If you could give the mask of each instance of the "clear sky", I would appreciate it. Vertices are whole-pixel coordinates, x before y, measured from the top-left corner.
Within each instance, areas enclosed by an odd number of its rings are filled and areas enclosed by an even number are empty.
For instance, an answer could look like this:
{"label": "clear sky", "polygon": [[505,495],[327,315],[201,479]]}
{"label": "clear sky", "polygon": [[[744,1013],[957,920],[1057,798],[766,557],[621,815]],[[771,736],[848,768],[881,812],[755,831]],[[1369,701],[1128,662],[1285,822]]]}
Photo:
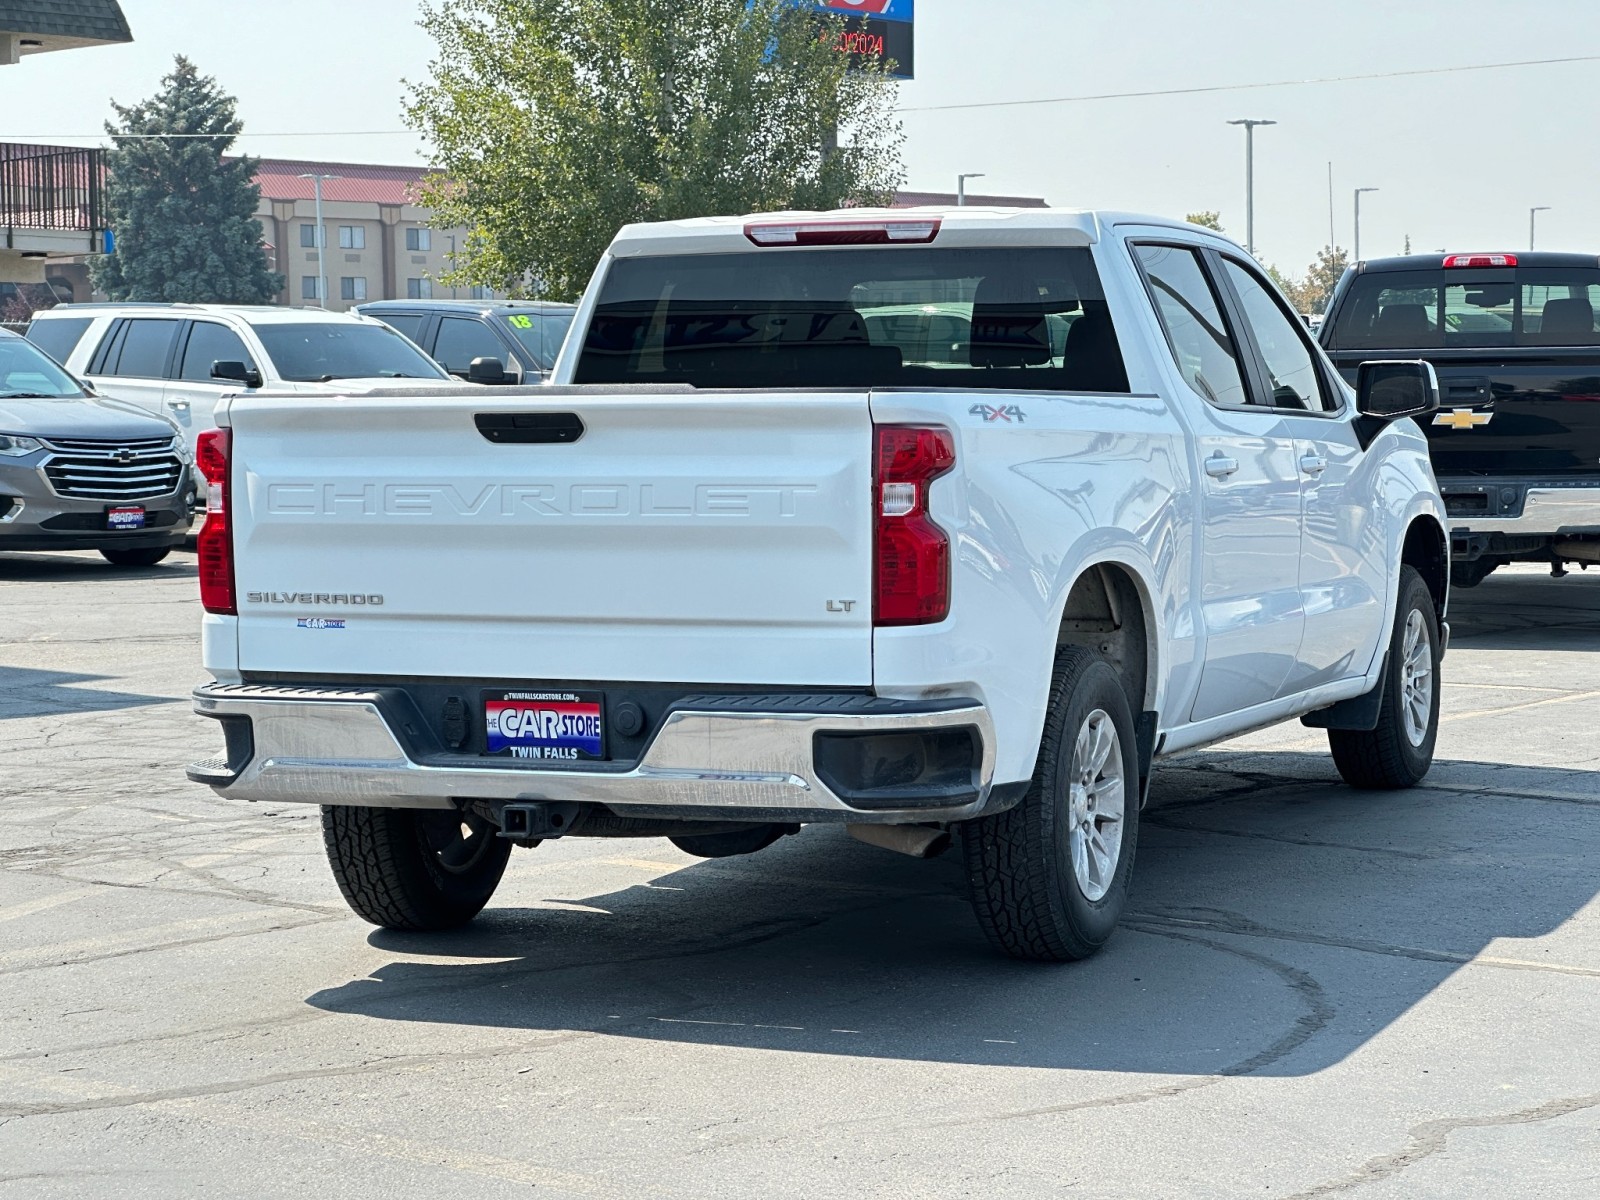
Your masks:
{"label": "clear sky", "polygon": [[[1328,161],[1334,167],[1334,227],[1339,244],[1350,245],[1354,186],[1381,188],[1363,199],[1363,253],[1398,253],[1408,233],[1416,250],[1525,247],[1531,205],[1553,206],[1539,217],[1540,248],[1600,250],[1593,229],[1600,202],[1599,62],[1206,94],[906,114],[908,187],[952,191],[957,172],[987,172],[972,188],[1042,196],[1057,205],[1115,207],[1166,214],[1218,208],[1229,233],[1244,239],[1243,131],[1224,124],[1230,117],[1270,118],[1281,124],[1257,132],[1257,246],[1263,258],[1298,273],[1329,237]],[[1600,0],[977,0],[919,0],[916,81],[900,86],[907,110],[948,104],[1227,85],[1600,54]],[[433,46],[415,25],[422,0],[121,0],[136,37],[134,45],[45,55],[0,70],[0,140],[97,135],[113,97],[128,103],[151,93],[177,53],[185,53],[239,97],[251,154],[404,163],[425,159],[425,149],[398,119],[404,80],[424,79]]]}

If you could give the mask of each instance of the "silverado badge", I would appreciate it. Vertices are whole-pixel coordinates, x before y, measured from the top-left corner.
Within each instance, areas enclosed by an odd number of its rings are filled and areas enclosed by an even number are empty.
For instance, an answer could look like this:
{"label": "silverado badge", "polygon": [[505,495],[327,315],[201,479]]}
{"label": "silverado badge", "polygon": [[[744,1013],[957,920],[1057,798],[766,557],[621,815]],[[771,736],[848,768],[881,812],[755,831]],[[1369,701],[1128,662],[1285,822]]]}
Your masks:
{"label": "silverado badge", "polygon": [[1477,412],[1470,409],[1458,409],[1447,412],[1440,412],[1434,417],[1433,424],[1458,430],[1470,430],[1490,423],[1494,416],[1493,412]]}

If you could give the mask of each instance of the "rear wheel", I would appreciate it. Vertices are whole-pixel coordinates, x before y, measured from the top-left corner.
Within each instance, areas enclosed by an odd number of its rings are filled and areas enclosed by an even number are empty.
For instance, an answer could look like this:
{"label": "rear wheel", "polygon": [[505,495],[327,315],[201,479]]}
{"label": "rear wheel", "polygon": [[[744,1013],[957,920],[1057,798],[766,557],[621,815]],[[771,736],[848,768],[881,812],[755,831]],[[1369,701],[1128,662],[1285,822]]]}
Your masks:
{"label": "rear wheel", "polygon": [[110,564],[121,567],[147,567],[156,565],[168,557],[171,547],[155,547],[136,549],[120,549],[108,548],[99,550],[101,554]]}
{"label": "rear wheel", "polygon": [[1032,787],[1020,805],[1009,811],[967,823],[962,830],[964,857],[974,909],[990,942],[1012,957],[1040,961],[1066,961],[1090,957],[1108,940],[1126,904],[1137,841],[1140,790],[1133,718],[1120,678],[1109,665],[1080,647],[1058,649],[1045,728]]}
{"label": "rear wheel", "polygon": [[1384,688],[1377,726],[1371,731],[1329,730],[1330,749],[1340,774],[1349,785],[1360,789],[1393,790],[1415,786],[1431,769],[1438,731],[1440,697],[1438,684],[1441,653],[1438,620],[1431,593],[1417,570],[1405,565],[1400,576],[1400,598],[1391,637],[1388,668],[1380,686]]}
{"label": "rear wheel", "polygon": [[324,843],[331,869],[348,904],[357,915],[376,925],[396,930],[425,931],[453,928],[471,920],[491,898],[506,868],[511,842],[498,837],[497,827],[478,815],[453,812],[325,805],[322,810]]}

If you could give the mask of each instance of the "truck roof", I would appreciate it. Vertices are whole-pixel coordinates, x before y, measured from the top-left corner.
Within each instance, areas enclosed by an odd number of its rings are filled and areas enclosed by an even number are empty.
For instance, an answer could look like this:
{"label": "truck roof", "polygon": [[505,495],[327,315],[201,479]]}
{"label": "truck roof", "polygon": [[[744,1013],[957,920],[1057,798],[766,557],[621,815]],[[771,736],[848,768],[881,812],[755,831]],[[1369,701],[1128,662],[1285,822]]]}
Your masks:
{"label": "truck roof", "polygon": [[1358,273],[1443,270],[1447,258],[1470,254],[1474,257],[1494,256],[1509,259],[1508,266],[1543,268],[1600,268],[1600,256],[1590,253],[1539,251],[1472,251],[1390,257],[1364,260],[1356,264],[1354,270]]}
{"label": "truck roof", "polygon": [[634,224],[622,227],[611,245],[611,253],[618,258],[683,253],[747,252],[753,245],[745,230],[750,226],[884,224],[912,225],[936,221],[939,225],[937,245],[953,247],[1010,244],[1086,246],[1100,242],[1103,229],[1124,224],[1148,225],[1219,236],[1215,231],[1169,218],[1113,211],[1049,208],[1016,208],[938,206],[911,208],[851,208],[828,211],[788,211]]}

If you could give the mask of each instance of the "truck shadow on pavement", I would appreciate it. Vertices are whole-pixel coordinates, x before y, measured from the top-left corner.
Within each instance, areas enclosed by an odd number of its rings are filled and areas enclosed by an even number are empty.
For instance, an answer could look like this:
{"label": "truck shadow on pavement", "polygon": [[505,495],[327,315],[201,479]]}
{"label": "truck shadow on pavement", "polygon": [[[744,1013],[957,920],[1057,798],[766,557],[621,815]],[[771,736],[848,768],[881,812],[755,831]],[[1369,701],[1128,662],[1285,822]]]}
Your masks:
{"label": "truck shadow on pavement", "polygon": [[100,690],[91,687],[75,686],[98,683],[112,677],[0,666],[0,720],[61,714],[109,711],[171,703],[171,698]]}
{"label": "truck shadow on pavement", "polygon": [[192,553],[185,553],[180,547],[159,564],[152,567],[120,567],[112,565],[97,554],[0,552],[0,582],[58,582],[136,579],[142,577],[172,577],[176,575],[197,576],[196,559]]}
{"label": "truck shadow on pavement", "polygon": [[[373,933],[370,944],[401,956],[363,979],[310,996],[313,1007],[389,1020],[597,1034],[805,1053],[1179,1076],[1312,1073],[1345,1058],[1462,969],[1497,972],[1507,988],[1578,986],[1586,996],[1600,977],[1600,957],[1570,949],[1494,947],[1494,964],[1467,965],[1495,940],[1544,936],[1563,924],[1600,892],[1600,775],[1441,762],[1436,785],[1392,795],[1357,794],[1336,784],[1324,754],[1189,755],[1162,782],[1164,806],[1147,813],[1131,915],[1103,954],[1081,965],[1043,966],[1011,962],[989,951],[967,909],[959,854],[923,864],[858,845],[836,829],[813,827],[755,858],[672,867],[656,842],[587,843],[586,871],[653,879],[548,907],[491,908],[466,930],[446,937]],[[537,873],[540,850],[513,860],[508,886]]]}

